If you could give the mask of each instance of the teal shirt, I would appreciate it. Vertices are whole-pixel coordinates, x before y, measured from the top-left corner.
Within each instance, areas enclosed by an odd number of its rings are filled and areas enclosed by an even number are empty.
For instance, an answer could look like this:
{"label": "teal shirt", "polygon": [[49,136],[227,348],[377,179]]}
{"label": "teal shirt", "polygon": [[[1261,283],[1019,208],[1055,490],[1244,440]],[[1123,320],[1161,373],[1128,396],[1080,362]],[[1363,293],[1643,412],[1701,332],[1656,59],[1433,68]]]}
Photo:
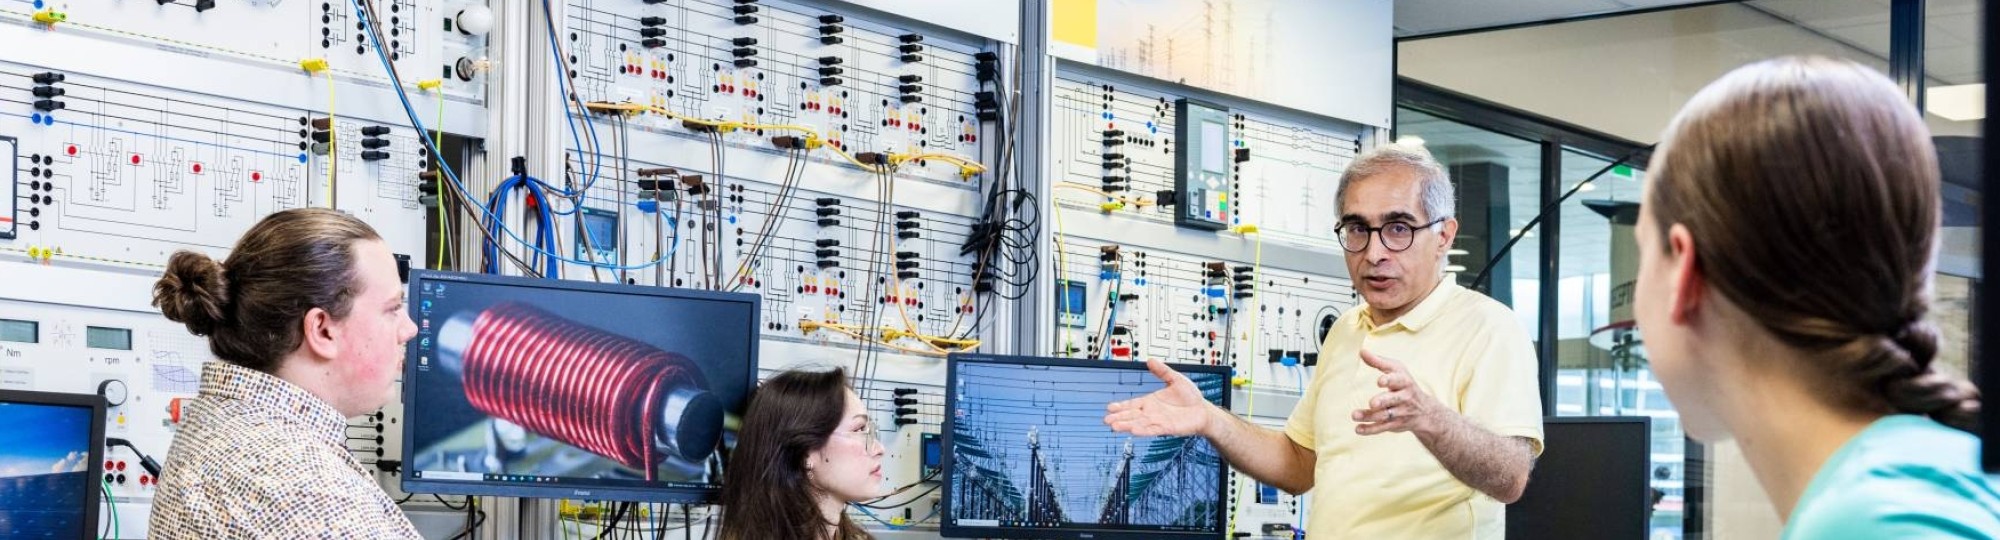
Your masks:
{"label": "teal shirt", "polygon": [[1917,415],[1890,415],[1875,422],[1844,444],[1817,472],[1802,495],[1783,534],[1784,540],[1905,539],[2000,539],[2000,478],[1986,476],[1979,468],[1980,441],[1972,435]]}

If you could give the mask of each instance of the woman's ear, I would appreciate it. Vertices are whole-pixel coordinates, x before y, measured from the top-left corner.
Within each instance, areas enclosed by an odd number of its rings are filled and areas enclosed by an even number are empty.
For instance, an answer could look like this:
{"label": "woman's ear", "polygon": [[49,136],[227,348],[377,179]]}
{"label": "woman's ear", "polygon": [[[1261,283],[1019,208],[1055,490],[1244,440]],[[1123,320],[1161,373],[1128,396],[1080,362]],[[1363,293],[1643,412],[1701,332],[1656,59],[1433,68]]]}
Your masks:
{"label": "woman's ear", "polygon": [[1667,236],[1667,251],[1672,260],[1669,280],[1673,288],[1669,310],[1671,320],[1676,324],[1691,324],[1694,317],[1699,313],[1706,287],[1705,280],[1700,267],[1694,240],[1686,227],[1680,224],[1673,224]]}

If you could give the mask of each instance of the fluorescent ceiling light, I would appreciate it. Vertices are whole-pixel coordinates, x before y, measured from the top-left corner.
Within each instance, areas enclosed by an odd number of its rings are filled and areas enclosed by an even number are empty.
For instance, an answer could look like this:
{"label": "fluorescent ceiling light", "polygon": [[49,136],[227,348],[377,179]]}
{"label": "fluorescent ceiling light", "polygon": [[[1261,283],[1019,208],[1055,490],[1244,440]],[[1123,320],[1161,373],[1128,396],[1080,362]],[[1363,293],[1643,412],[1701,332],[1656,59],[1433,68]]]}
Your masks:
{"label": "fluorescent ceiling light", "polygon": [[1932,114],[1954,121],[1964,121],[1984,119],[1986,115],[1985,106],[1985,83],[1932,87],[1926,90],[1926,110]]}

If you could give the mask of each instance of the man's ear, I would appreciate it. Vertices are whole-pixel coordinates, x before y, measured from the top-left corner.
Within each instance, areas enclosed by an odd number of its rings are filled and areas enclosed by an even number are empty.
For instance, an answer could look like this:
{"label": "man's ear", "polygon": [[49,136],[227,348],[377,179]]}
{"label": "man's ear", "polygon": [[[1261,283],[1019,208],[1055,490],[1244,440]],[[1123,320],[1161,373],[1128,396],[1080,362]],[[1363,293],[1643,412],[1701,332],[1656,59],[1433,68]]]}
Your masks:
{"label": "man's ear", "polygon": [[[1454,216],[1445,220],[1441,225],[1441,243],[1440,250],[1447,251],[1451,248],[1455,241],[1457,232],[1459,231],[1460,223]],[[1440,252],[1440,256],[1444,255]]]}
{"label": "man's ear", "polygon": [[340,339],[342,330],[330,313],[321,308],[315,307],[309,310],[301,320],[302,340],[300,347],[318,358],[337,358],[340,353]]}

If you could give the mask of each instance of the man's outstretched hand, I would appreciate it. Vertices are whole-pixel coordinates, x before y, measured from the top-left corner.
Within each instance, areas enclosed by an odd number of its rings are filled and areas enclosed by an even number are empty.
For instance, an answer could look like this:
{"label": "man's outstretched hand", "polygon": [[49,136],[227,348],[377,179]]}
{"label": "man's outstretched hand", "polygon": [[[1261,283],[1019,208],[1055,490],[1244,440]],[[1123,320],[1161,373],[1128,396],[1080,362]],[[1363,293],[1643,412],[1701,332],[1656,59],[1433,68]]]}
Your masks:
{"label": "man's outstretched hand", "polygon": [[1148,369],[1166,384],[1165,388],[1138,398],[1109,404],[1104,422],[1115,431],[1141,436],[1188,436],[1205,434],[1213,406],[1203,395],[1199,388],[1186,376],[1173,370],[1158,360],[1148,360]]}

